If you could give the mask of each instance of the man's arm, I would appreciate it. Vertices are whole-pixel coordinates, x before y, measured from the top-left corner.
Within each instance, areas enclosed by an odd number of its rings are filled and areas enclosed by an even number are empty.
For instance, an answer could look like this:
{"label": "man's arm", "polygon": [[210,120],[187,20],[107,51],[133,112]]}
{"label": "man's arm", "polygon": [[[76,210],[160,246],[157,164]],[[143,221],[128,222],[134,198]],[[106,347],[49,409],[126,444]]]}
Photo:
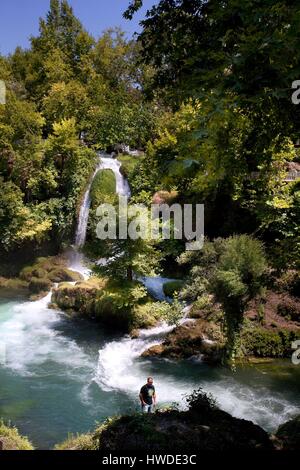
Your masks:
{"label": "man's arm", "polygon": [[156,405],[157,399],[156,392],[154,389],[153,400],[153,404]]}
{"label": "man's arm", "polygon": [[143,398],[142,389],[141,390],[139,396],[140,400],[142,405],[146,405],[146,403],[145,403]]}

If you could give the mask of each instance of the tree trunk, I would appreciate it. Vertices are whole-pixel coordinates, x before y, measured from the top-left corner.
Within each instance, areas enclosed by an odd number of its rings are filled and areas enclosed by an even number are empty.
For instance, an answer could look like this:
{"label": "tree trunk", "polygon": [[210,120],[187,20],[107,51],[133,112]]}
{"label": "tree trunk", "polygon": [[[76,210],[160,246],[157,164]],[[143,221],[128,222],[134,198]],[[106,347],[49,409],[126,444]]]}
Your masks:
{"label": "tree trunk", "polygon": [[133,281],[133,273],[132,268],[130,265],[127,269],[127,280],[131,282]]}

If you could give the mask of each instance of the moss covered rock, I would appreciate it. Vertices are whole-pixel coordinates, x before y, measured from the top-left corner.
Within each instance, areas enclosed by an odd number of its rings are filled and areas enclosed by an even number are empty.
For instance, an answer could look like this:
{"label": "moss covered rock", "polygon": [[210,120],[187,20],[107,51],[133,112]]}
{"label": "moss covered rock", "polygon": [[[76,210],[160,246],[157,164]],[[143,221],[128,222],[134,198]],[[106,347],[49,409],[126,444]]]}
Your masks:
{"label": "moss covered rock", "polygon": [[74,285],[63,283],[53,290],[52,297],[52,305],[58,307],[63,310],[76,312],[81,315],[87,315],[97,320],[105,325],[124,332],[129,332],[137,328],[147,328],[156,325],[160,318],[160,311],[156,308],[154,303],[148,299],[147,294],[143,286],[137,282],[127,283],[125,282],[121,285],[111,282],[108,284],[107,280],[95,277],[86,281],[78,282]]}
{"label": "moss covered rock", "polygon": [[67,260],[63,257],[57,256],[56,257],[42,258],[38,258],[34,264],[34,265],[23,268],[20,274],[20,280],[28,285],[28,288],[31,294],[39,295],[50,291],[54,283],[64,282],[74,282],[84,279],[80,273],[71,270],[66,267]]}
{"label": "moss covered rock", "polygon": [[93,438],[97,449],[104,453],[117,452],[141,452],[166,453],[197,452],[210,450],[219,451],[254,450],[272,450],[273,445],[267,433],[258,426],[248,421],[232,417],[227,413],[218,409],[211,409],[205,407],[183,412],[172,410],[156,413],[152,415],[138,415],[124,416],[110,420],[95,431]]}
{"label": "moss covered rock", "polygon": [[46,293],[50,291],[52,286],[52,282],[47,278],[38,278],[32,277],[29,283],[29,289],[32,294],[38,294],[43,292]]}
{"label": "moss covered rock", "polygon": [[204,361],[211,362],[220,362],[222,358],[225,341],[220,328],[215,324],[198,319],[200,320],[189,321],[177,327],[167,335],[164,341],[161,345],[156,345],[145,351],[142,355],[144,357],[158,356],[175,358],[177,359],[201,356]]}
{"label": "moss covered rock", "polygon": [[25,281],[18,278],[6,279],[8,278],[0,277],[0,296],[3,298],[7,298],[26,297],[29,295],[28,282]]}
{"label": "moss covered rock", "polygon": [[95,316],[95,304],[98,292],[102,290],[105,285],[106,281],[96,278],[92,278],[86,281],[78,282],[74,285],[71,285],[67,283],[61,283],[57,288],[53,289],[51,302],[63,310],[73,310],[81,314],[92,316]]}
{"label": "moss covered rock", "polygon": [[281,443],[283,450],[299,451],[300,447],[300,414],[298,416],[291,420],[285,423],[279,427],[276,433],[276,437],[278,438]]}
{"label": "moss covered rock", "polygon": [[79,273],[63,267],[61,267],[53,270],[48,273],[48,277],[51,281],[55,283],[66,282],[76,282],[82,280],[82,275]]}

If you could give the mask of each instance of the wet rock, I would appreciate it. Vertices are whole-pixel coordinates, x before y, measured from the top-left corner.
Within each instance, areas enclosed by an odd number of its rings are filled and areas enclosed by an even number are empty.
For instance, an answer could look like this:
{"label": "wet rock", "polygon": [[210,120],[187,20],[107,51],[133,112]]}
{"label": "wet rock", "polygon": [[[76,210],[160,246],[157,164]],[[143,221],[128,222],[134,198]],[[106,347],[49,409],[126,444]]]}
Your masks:
{"label": "wet rock", "polygon": [[159,344],[151,347],[147,350],[143,352],[142,357],[151,357],[164,356],[164,352],[165,350],[164,345],[160,344]]}
{"label": "wet rock", "polygon": [[185,412],[173,410],[162,412],[147,416],[124,416],[111,421],[108,425],[99,428],[94,434],[93,438],[97,449],[105,453],[114,452],[117,448],[119,452],[149,452],[172,453],[189,452],[213,450],[223,451],[244,450],[270,450],[274,448],[273,443],[268,434],[263,429],[249,421],[238,419],[219,409],[211,410],[206,409],[190,410]]}
{"label": "wet rock", "polygon": [[189,321],[177,327],[171,332],[166,337],[162,344],[153,346],[141,354],[144,357],[168,357],[178,359],[197,357],[201,356],[204,361],[211,362],[219,362],[222,356],[224,345],[224,338],[218,326],[212,323],[197,319],[199,320]]}
{"label": "wet rock", "polygon": [[300,414],[298,416],[280,426],[277,431],[276,434],[277,439],[280,441],[281,445],[284,450],[299,451],[300,447]]}

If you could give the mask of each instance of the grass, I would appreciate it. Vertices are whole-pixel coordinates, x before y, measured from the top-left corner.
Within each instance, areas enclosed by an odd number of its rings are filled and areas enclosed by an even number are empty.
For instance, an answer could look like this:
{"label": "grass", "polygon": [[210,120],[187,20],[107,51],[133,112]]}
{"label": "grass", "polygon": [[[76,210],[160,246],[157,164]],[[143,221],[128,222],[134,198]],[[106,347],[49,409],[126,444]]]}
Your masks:
{"label": "grass", "polygon": [[93,436],[90,434],[83,434],[79,435],[69,435],[67,439],[61,443],[55,446],[54,450],[62,450],[60,451],[67,450],[95,450],[95,444],[93,440]]}
{"label": "grass", "polygon": [[0,439],[3,443],[4,450],[21,450],[19,451],[28,450],[34,450],[33,446],[30,442],[27,437],[21,436],[16,428],[8,425],[5,425],[3,421],[0,421]]}
{"label": "grass", "polygon": [[98,172],[93,181],[91,188],[91,195],[92,207],[95,208],[101,204],[105,202],[111,202],[110,200],[112,196],[115,196],[116,192],[116,179],[114,173],[111,169],[106,169]]}
{"label": "grass", "polygon": [[128,178],[129,174],[132,172],[139,161],[140,160],[139,157],[128,155],[126,155],[120,154],[117,159],[121,164],[121,171],[123,175],[127,178]]}

